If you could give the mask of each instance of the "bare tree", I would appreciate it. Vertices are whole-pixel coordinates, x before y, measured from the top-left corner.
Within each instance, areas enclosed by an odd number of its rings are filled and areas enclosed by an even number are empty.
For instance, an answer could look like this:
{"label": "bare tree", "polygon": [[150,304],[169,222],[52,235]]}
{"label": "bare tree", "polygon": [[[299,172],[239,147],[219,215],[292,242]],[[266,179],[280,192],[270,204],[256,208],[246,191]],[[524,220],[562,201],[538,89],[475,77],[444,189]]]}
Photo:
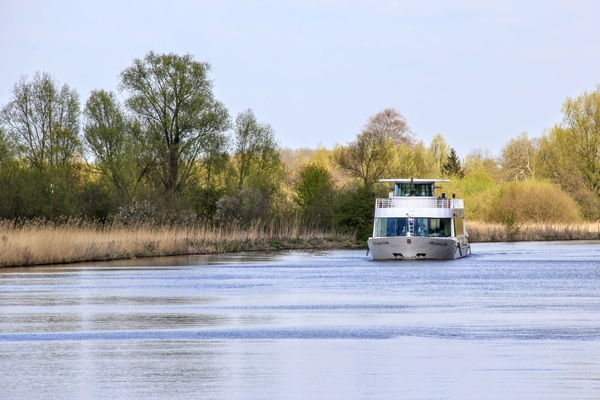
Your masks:
{"label": "bare tree", "polygon": [[535,178],[535,159],[538,148],[537,140],[529,138],[527,133],[522,133],[518,138],[510,140],[502,150],[501,161],[503,173],[506,180],[524,180],[528,178]]}
{"label": "bare tree", "polygon": [[367,123],[363,129],[361,134],[367,134],[372,135],[383,141],[391,141],[398,145],[405,144],[410,145],[414,145],[414,134],[410,129],[403,115],[401,115],[395,108],[387,108],[382,111],[370,117]]}
{"label": "bare tree", "polygon": [[390,169],[398,146],[405,145],[412,145],[414,141],[413,134],[409,128],[404,117],[396,109],[388,108],[370,117],[367,123],[355,141],[351,142],[346,146],[337,147],[334,151],[334,161],[352,176],[359,178],[363,181],[365,188],[370,190],[375,182],[386,174]]}

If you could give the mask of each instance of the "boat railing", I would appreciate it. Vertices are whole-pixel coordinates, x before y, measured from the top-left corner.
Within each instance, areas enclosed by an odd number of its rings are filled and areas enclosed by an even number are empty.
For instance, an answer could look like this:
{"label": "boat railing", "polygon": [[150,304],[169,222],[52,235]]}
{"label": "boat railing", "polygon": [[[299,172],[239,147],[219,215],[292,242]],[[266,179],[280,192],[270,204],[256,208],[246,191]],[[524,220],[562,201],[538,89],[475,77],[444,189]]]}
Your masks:
{"label": "boat railing", "polygon": [[464,208],[464,203],[463,199],[451,198],[429,198],[407,197],[395,197],[391,198],[376,198],[376,208],[451,208]]}

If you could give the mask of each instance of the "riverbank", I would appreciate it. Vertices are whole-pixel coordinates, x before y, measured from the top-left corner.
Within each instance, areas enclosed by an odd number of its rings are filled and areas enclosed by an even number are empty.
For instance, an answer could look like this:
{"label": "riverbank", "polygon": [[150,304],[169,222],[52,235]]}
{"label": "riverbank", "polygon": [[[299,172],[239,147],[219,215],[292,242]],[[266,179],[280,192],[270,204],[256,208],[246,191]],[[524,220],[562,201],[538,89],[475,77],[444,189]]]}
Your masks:
{"label": "riverbank", "polygon": [[100,225],[87,222],[75,221],[59,224],[44,222],[30,222],[19,224],[9,221],[2,221],[0,225],[0,267],[23,266],[125,259],[162,256],[200,254],[212,254],[230,252],[287,249],[320,249],[356,247],[357,243],[352,235],[326,231],[309,230],[295,223],[263,225],[257,224],[246,229],[238,226],[220,227],[175,227]]}
{"label": "riverbank", "polygon": [[476,221],[472,221],[467,224],[470,242],[500,242],[523,241],[556,241],[579,240],[600,240],[600,221],[596,222],[585,222],[568,224],[548,223],[501,224]]}
{"label": "riverbank", "polygon": [[[256,224],[248,229],[237,226],[223,227],[174,227],[99,225],[87,222],[75,221],[59,224],[44,222],[17,223],[10,221],[0,221],[0,267],[23,266],[113,260],[165,256],[287,249],[301,249],[366,248],[366,243],[356,241],[352,235],[328,231],[319,231],[303,227],[296,223],[262,225]],[[587,240],[600,240],[600,223],[556,224],[518,224],[506,225],[473,221],[468,224],[469,239],[472,243],[483,242],[534,241]]]}

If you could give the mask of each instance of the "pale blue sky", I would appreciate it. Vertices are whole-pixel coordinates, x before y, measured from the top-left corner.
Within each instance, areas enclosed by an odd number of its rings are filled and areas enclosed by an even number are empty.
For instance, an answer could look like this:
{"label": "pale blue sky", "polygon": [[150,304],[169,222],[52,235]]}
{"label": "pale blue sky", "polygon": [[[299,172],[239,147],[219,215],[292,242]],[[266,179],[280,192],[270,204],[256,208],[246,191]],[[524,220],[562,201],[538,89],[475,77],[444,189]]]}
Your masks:
{"label": "pale blue sky", "polygon": [[246,108],[252,108],[259,121],[271,124],[282,147],[314,148],[320,143],[329,148],[352,141],[370,116],[390,106],[401,112],[419,139],[428,145],[436,133],[441,133],[462,159],[472,149],[486,149],[498,155],[504,145],[524,131],[534,138],[561,120],[561,107],[565,99],[593,90],[600,81],[600,1],[591,0],[496,0],[380,1],[376,0],[204,1],[106,0],[102,1],[64,0],[0,0],[0,106],[8,103],[10,90],[23,74],[31,77],[37,71],[51,72],[58,81],[77,89],[84,104],[93,88],[117,91],[120,72],[151,50],[193,55],[196,60],[211,63],[215,95],[235,115]]}

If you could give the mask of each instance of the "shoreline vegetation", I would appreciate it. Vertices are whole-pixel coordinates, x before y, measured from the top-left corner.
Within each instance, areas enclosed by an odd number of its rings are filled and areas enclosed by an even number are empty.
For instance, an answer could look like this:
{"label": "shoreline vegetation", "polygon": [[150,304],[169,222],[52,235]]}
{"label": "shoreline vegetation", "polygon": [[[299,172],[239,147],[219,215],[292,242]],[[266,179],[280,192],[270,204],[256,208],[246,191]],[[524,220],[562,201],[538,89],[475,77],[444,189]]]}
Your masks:
{"label": "shoreline vegetation", "polygon": [[582,240],[600,240],[600,221],[592,222],[556,223],[524,223],[520,224],[511,222],[505,224],[476,221],[468,221],[467,225],[470,243],[487,242],[515,242],[538,241],[559,241]]}
{"label": "shoreline vegetation", "polygon": [[133,226],[118,224],[103,225],[79,220],[71,220],[61,223],[42,221],[20,222],[8,221],[0,221],[0,267],[12,267],[117,260],[151,257],[227,253],[232,252],[289,249],[314,249],[349,248],[358,245],[354,235],[306,228],[295,222],[266,224],[256,223],[249,227],[245,228],[233,224],[226,227],[188,226],[179,225],[169,226],[159,226],[151,224],[140,224]]}
{"label": "shoreline vegetation", "polygon": [[[401,112],[390,106],[370,116],[349,141],[329,148],[281,148],[274,127],[247,108],[233,115],[214,93],[210,64],[196,59],[193,54],[159,53],[152,50],[119,73],[119,93],[105,89],[93,90],[85,102],[71,86],[58,82],[50,72],[37,71],[33,77],[22,77],[9,92],[9,103],[0,106],[0,267],[243,251],[283,249],[366,248],[366,238],[373,233],[373,198],[388,198],[390,185],[381,178],[447,178],[441,192],[464,200],[470,242],[600,239],[600,160],[597,147],[600,142],[600,86],[564,101],[561,119],[537,138],[525,132],[509,140],[496,156],[486,149],[473,149],[462,158],[439,132],[428,144],[421,140]],[[471,221],[493,221],[499,224]]]}
{"label": "shoreline vegetation", "polygon": [[[0,267],[11,267],[103,261],[164,256],[211,254],[247,251],[302,249],[366,248],[366,244],[356,240],[354,234],[331,231],[321,231],[302,226],[296,222],[264,225],[257,223],[247,228],[234,225],[228,227],[180,226],[160,226],[148,225],[126,226],[117,224],[104,225],[76,220],[61,223],[34,221],[26,222],[0,221]],[[565,224],[503,224],[474,221],[468,224],[470,243],[485,242],[583,240],[600,240],[600,222]]]}

